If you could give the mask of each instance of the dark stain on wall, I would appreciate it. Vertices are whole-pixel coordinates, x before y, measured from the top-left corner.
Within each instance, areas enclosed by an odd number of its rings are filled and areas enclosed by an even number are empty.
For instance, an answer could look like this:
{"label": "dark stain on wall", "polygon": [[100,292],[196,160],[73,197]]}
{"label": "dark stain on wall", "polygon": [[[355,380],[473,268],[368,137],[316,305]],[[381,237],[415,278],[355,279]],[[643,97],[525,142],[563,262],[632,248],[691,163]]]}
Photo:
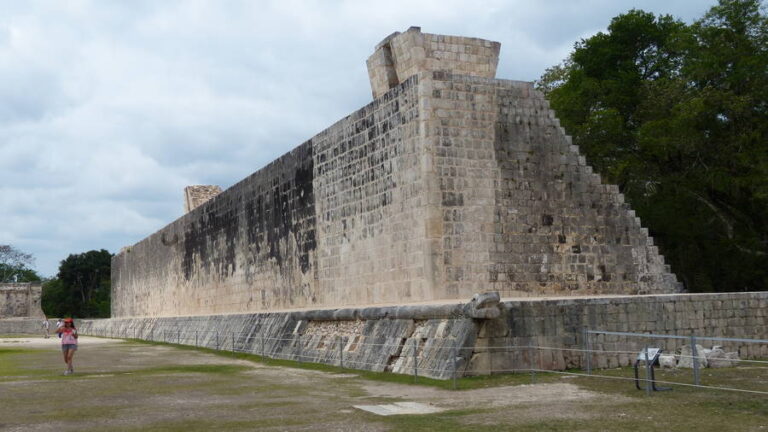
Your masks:
{"label": "dark stain on wall", "polygon": [[[297,259],[302,272],[307,273],[313,265],[310,261],[311,253],[316,247],[316,235],[314,216],[313,168],[313,142],[309,141],[230,188],[190,213],[191,220],[186,226],[183,244],[182,270],[186,280],[190,280],[197,269],[216,275],[220,279],[225,279],[237,270],[237,254],[246,254],[244,262],[263,266],[268,260],[276,263],[282,273],[291,273],[292,259]],[[295,243],[297,250],[292,249]]]}
{"label": "dark stain on wall", "polygon": [[202,206],[203,211],[200,217],[187,226],[184,234],[182,268],[186,280],[191,279],[195,263],[209,272],[214,272],[221,280],[234,273],[237,267],[236,260],[236,244],[239,227],[239,222],[236,211],[231,205],[232,193],[213,202],[210,201]]}

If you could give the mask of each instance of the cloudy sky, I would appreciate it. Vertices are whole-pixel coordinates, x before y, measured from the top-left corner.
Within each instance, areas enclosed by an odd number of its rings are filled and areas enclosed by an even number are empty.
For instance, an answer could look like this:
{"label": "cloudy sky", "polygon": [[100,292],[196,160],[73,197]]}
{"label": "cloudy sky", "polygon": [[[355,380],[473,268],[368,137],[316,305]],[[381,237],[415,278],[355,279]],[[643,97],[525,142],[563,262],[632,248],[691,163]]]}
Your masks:
{"label": "cloudy sky", "polygon": [[567,56],[574,42],[604,29],[612,17],[634,7],[675,16],[688,22],[701,16],[716,0],[432,0],[330,1],[64,0],[30,1],[0,0],[0,244],[11,244],[36,256],[36,269],[44,276],[55,276],[59,262],[70,254],[103,248],[114,252],[151,234],[182,214],[184,185],[215,184],[228,187],[371,100],[365,61],[375,45],[389,34],[416,25],[425,32],[480,37],[503,43],[497,77],[532,81]]}

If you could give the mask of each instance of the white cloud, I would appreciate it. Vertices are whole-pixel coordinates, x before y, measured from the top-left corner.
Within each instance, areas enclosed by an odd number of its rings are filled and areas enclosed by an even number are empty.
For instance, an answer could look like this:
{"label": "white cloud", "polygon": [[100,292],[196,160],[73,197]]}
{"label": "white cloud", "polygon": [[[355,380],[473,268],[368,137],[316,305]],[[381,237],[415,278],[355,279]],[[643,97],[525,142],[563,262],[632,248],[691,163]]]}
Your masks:
{"label": "white cloud", "polygon": [[[113,252],[152,233],[181,214],[183,186],[210,183],[229,186],[371,100],[365,61],[376,43],[389,34],[417,24],[426,32],[480,37],[503,42],[499,77],[532,80],[565,57],[576,40],[604,28],[612,17],[635,5],[627,1],[593,0],[522,1],[409,0],[375,1],[216,1],[212,0],[107,2],[92,0],[59,2],[41,1],[0,3],[0,169],[0,243],[10,243],[37,256],[38,269],[45,275],[55,275],[59,261],[70,254],[103,247]],[[696,5],[684,0],[650,1],[637,6],[651,11],[671,13],[689,20],[702,14],[711,2]]]}

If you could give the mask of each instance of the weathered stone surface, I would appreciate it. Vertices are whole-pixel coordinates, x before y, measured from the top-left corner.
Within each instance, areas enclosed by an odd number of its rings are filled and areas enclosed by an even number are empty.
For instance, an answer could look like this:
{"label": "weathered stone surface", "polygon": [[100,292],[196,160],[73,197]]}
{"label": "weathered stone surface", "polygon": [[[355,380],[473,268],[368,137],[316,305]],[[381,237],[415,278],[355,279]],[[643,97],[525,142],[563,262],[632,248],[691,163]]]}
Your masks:
{"label": "weathered stone surface", "polygon": [[[690,345],[683,345],[680,350],[680,358],[678,362],[678,368],[693,368],[694,364],[694,358],[692,350]],[[707,351],[702,345],[696,344],[696,354],[695,359],[698,360],[698,364],[700,368],[705,368],[708,364],[706,356],[705,351]]]}
{"label": "weathered stone surface", "polygon": [[710,350],[706,354],[707,361],[710,368],[722,368],[735,366],[738,362],[738,352],[725,352],[720,346],[716,346]]}
{"label": "weathered stone surface", "polygon": [[31,283],[0,283],[0,319],[7,318],[25,317],[36,318],[43,318],[44,316],[41,306],[42,286],[40,282],[33,282]]}
{"label": "weathered stone surface", "polygon": [[443,71],[456,74],[489,78],[495,77],[499,57],[500,43],[482,39],[422,33],[420,27],[411,27],[405,33],[395,32],[386,38],[376,46],[375,51],[367,61],[368,71],[374,99],[379,98],[406,79],[421,72]]}
{"label": "weathered stone surface", "polygon": [[184,187],[184,213],[187,213],[203,204],[222,192],[221,187],[216,185],[196,185]]}
{"label": "weathered stone surface", "polygon": [[[24,318],[2,318],[0,321],[0,335],[7,334],[40,334],[42,331],[42,319]],[[51,321],[51,328],[55,327]]]}
{"label": "weathered stone surface", "polygon": [[408,415],[431,414],[443,411],[446,409],[421,403],[413,402],[396,402],[391,404],[373,405],[356,405],[352,407],[375,414],[383,416],[396,415]]}
{"label": "weathered stone surface", "polygon": [[[501,302],[502,314],[498,319],[479,320],[460,314],[471,304],[423,305],[417,307],[381,307],[212,316],[154,318],[135,318],[83,321],[80,327],[85,334],[142,338],[231,350],[233,335],[237,350],[275,357],[332,364],[353,368],[409,374],[448,379],[455,373],[460,376],[527,370],[531,367],[556,370],[583,367],[583,327],[588,325],[596,329],[630,331],[645,322],[645,331],[661,334],[668,324],[660,320],[648,321],[648,312],[659,305],[697,303],[696,307],[683,306],[685,310],[710,310],[700,320],[695,312],[679,312],[679,327],[668,330],[669,334],[693,333],[703,337],[717,328],[716,337],[745,337],[748,330],[735,325],[741,318],[735,316],[729,321],[718,321],[721,314],[729,315],[742,307],[740,299],[760,300],[754,308],[747,308],[746,316],[759,317],[761,331],[750,336],[765,339],[765,316],[760,309],[762,300],[768,299],[768,292],[755,293],[685,294],[670,296],[637,296],[556,300],[526,300]],[[592,335],[592,368],[628,366],[634,358],[625,352],[638,352],[648,343],[644,337]],[[737,363],[739,350],[748,358],[761,357],[764,346],[752,342],[712,348],[708,362],[704,346],[698,346],[701,368],[714,361]],[[659,341],[666,353],[682,348],[680,338]],[[687,346],[682,350],[682,367],[691,367],[690,350]],[[14,328],[0,319],[0,332],[19,332],[19,324]],[[674,356],[664,355],[661,360],[664,366],[674,367]],[[712,353],[727,350],[724,358],[712,359]],[[596,317],[596,328],[590,317]]]}
{"label": "weathered stone surface", "polygon": [[[477,362],[479,370],[487,369],[489,363],[496,370],[519,370],[529,368],[529,357],[524,348],[531,345],[545,348],[549,353],[541,359],[542,365],[562,365],[566,368],[584,367],[584,329],[678,335],[687,335],[757,339],[768,339],[768,314],[762,305],[768,298],[768,292],[746,293],[686,294],[547,299],[501,301],[502,313],[499,318],[480,321],[476,352],[492,352],[491,358]],[[647,344],[663,348],[665,353],[674,353],[684,345],[687,339],[651,339],[636,337],[605,335],[590,335],[593,368],[608,367],[612,365],[629,365],[632,358],[625,353],[637,353]],[[732,342],[720,348],[727,352],[740,353],[743,358],[760,358],[768,344]],[[754,325],[746,325],[746,316],[754,321]],[[467,373],[476,373],[471,367]]]}
{"label": "weathered stone surface", "polygon": [[[570,141],[541,93],[534,90],[532,83],[494,79],[499,44],[478,39],[425,34],[414,28],[383,41],[370,61],[373,86],[387,82],[375,100],[144,240],[117,253],[113,262],[113,317],[239,313],[299,308],[323,308],[370,304],[400,304],[467,298],[477,292],[497,291],[504,296],[671,293],[680,287],[616,186],[603,184]],[[491,318],[496,311],[482,307],[475,312],[477,318]]]}
{"label": "weathered stone surface", "polygon": [[423,180],[420,169],[418,86],[416,76],[344,119],[146,239],[116,255],[113,261],[113,317],[231,313],[305,307],[324,307],[384,303],[406,303],[430,298],[425,274],[423,208],[426,203],[419,186]]}
{"label": "weathered stone surface", "polygon": [[498,292],[489,292],[485,293],[477,294],[472,298],[472,301],[465,306],[465,314],[473,318],[480,319],[490,319],[497,318],[501,315],[500,306],[500,297]]}
{"label": "weathered stone surface", "polygon": [[659,365],[663,368],[675,368],[677,364],[677,361],[675,355],[667,354],[662,354],[659,358]]}
{"label": "weathered stone surface", "polygon": [[[367,314],[373,318],[365,319],[363,310],[350,308],[330,311],[300,311],[294,312],[203,316],[130,318],[80,321],[79,327],[81,334],[135,338],[219,349],[262,354],[268,357],[329,364],[381,372],[388,371],[444,379],[463,375],[475,345],[478,325],[475,319],[450,314],[456,310],[462,311],[465,305],[429,305],[411,309],[410,318],[395,318],[397,307],[366,308],[377,312]],[[429,319],[413,318],[423,316],[435,317]]]}

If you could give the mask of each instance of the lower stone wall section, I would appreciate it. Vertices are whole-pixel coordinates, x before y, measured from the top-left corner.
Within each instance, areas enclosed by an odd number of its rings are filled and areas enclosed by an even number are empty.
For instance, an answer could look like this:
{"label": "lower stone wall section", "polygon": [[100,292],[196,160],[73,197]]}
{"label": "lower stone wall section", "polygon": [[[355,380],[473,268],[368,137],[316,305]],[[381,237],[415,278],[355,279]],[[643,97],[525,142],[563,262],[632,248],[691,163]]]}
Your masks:
{"label": "lower stone wall section", "polygon": [[[583,367],[585,363],[585,329],[618,332],[648,333],[684,336],[695,335],[703,346],[721,345],[727,351],[736,351],[741,359],[768,358],[768,343],[710,341],[706,337],[721,337],[768,340],[768,292],[748,293],[689,294],[498,301],[498,297],[480,295],[467,304],[419,305],[226,315],[148,318],[125,318],[76,321],[81,334],[142,339],[218,349],[252,353],[269,357],[337,365],[355,369],[418,375],[440,379],[461,376],[527,370],[533,365],[538,369],[557,370]],[[589,336],[592,368],[606,368],[630,365],[635,356],[645,345],[662,347],[665,352],[673,352],[688,343],[687,339],[651,339],[643,337],[595,334]],[[0,333],[39,333],[41,321],[29,319],[0,319]]]}
{"label": "lower stone wall section", "polygon": [[464,311],[466,305],[440,305],[426,307],[414,306],[273,313],[151,318],[125,318],[79,321],[78,327],[81,334],[110,337],[133,338],[224,350],[250,353],[275,358],[328,364],[373,371],[412,374],[440,379],[447,379],[464,374],[480,324]]}
{"label": "lower stone wall section", "polygon": [[[757,340],[768,340],[768,292],[747,292],[743,293],[687,294],[507,301],[502,303],[502,314],[498,319],[484,321],[479,332],[476,346],[468,370],[473,373],[487,373],[494,371],[528,370],[532,363],[539,369],[558,370],[584,367],[586,358],[583,350],[588,347],[585,330],[640,333],[686,336],[695,335],[698,343],[709,348],[719,344],[726,351],[738,351],[740,359],[768,358],[768,344],[749,342],[731,342],[712,340],[707,338],[739,338]],[[655,338],[598,334],[588,335],[592,368],[609,368],[630,365],[639,351],[646,345],[663,348],[665,353],[672,353],[689,343],[689,339]],[[529,346],[539,347],[534,350],[520,348]]]}
{"label": "lower stone wall section", "polygon": [[[44,319],[22,318],[12,318],[8,319],[0,319],[0,335],[11,335],[34,334],[42,335],[44,333],[43,324]],[[49,330],[52,335],[56,327],[55,324],[55,320],[48,320],[50,324]]]}

